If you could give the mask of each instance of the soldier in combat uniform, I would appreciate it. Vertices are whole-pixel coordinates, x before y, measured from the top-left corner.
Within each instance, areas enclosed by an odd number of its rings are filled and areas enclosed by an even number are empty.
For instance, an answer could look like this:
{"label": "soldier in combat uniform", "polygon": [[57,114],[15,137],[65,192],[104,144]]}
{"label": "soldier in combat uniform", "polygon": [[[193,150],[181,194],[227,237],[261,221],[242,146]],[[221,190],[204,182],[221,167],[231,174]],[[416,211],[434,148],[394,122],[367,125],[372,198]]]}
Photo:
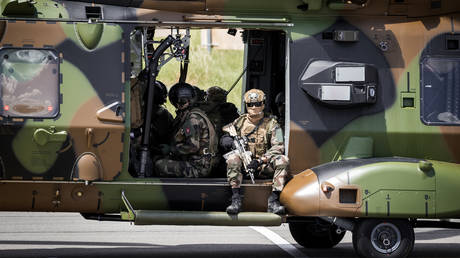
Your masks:
{"label": "soldier in combat uniform", "polygon": [[[239,136],[246,137],[248,142],[248,148],[252,154],[252,161],[247,167],[256,171],[256,176],[264,178],[273,178],[272,192],[268,199],[268,211],[277,214],[285,214],[285,208],[279,204],[279,196],[285,184],[289,162],[288,158],[284,154],[284,139],[282,131],[277,122],[275,117],[265,115],[263,111],[265,106],[265,95],[263,91],[256,89],[251,89],[245,93],[244,100],[248,112],[242,115],[230,124],[224,127],[224,132],[229,132],[234,129]],[[232,154],[227,159],[227,177],[232,189],[232,204],[225,210],[230,214],[236,214],[241,211],[241,205],[240,186],[243,177],[241,172],[242,162],[238,155]],[[221,146],[227,149],[231,148],[233,143],[233,138],[226,134],[221,139]]]}
{"label": "soldier in combat uniform", "polygon": [[169,177],[185,177],[189,178],[206,177],[210,174],[212,168],[217,161],[217,138],[214,127],[207,117],[204,112],[194,106],[193,100],[196,96],[196,92],[192,86],[186,83],[177,83],[170,89],[169,96],[170,101],[176,108],[176,117],[173,124],[173,141],[169,144],[160,144],[161,153],[166,156],[159,159],[155,162],[155,171],[158,176]]}
{"label": "soldier in combat uniform", "polygon": [[275,98],[275,103],[277,108],[278,118],[278,122],[284,133],[285,127],[285,93],[283,92],[281,92],[277,94]]}
{"label": "soldier in combat uniform", "polygon": [[[131,109],[132,107],[131,117],[132,121],[131,126],[131,138],[129,171],[134,176],[144,176],[148,177],[152,176],[152,163],[150,159],[147,166],[151,169],[147,169],[145,175],[138,175],[139,167],[140,151],[142,130],[144,126],[144,121],[147,99],[147,82],[146,73],[144,70],[137,79],[133,80],[135,82],[132,87],[131,92]],[[171,130],[173,118],[167,109],[163,106],[166,101],[167,95],[168,94],[166,86],[160,81],[156,81],[154,85],[154,95],[152,111],[152,117],[150,127],[150,136],[149,146],[151,154],[154,156],[159,154],[158,149],[159,145],[169,143],[171,138]]]}
{"label": "soldier in combat uniform", "polygon": [[208,116],[211,121],[215,126],[217,134],[219,138],[223,135],[222,127],[225,125],[230,123],[239,117],[238,110],[234,104],[227,101],[227,91],[218,86],[214,86],[207,89],[206,94],[206,102],[202,105],[200,107]]}

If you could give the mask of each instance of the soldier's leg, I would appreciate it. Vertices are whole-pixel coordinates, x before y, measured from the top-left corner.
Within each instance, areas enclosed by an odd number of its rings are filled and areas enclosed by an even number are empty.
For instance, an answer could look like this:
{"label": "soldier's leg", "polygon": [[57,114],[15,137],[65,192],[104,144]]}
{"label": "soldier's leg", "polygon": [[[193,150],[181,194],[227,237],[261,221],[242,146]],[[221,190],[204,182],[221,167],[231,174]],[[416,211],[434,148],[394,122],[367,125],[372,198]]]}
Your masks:
{"label": "soldier's leg", "polygon": [[240,185],[242,181],[242,177],[241,170],[242,162],[238,155],[230,155],[227,159],[227,179],[231,186],[232,190],[232,202],[226,209],[227,214],[236,214],[240,212],[242,204],[241,200],[240,189]]}
{"label": "soldier's leg", "polygon": [[189,162],[185,161],[180,161],[168,159],[160,159],[155,162],[155,169],[157,176],[164,177],[181,177],[192,178],[199,177],[202,173],[201,169],[194,166]]}
{"label": "soldier's leg", "polygon": [[232,188],[239,188],[243,178],[241,171],[242,162],[239,156],[235,154],[229,156],[226,161],[227,165],[227,178]]}
{"label": "soldier's leg", "polygon": [[180,177],[182,176],[182,172],[186,169],[185,163],[181,161],[177,161],[169,159],[160,159],[155,162],[155,171],[157,176],[162,177]]}
{"label": "soldier's leg", "polygon": [[287,156],[283,155],[276,155],[271,161],[271,165],[274,169],[273,183],[272,188],[273,191],[277,191],[281,192],[283,189],[287,179],[288,173],[289,162],[289,158]]}
{"label": "soldier's leg", "polygon": [[274,171],[273,179],[272,192],[268,199],[268,207],[267,211],[277,214],[284,214],[285,210],[283,206],[279,203],[279,199],[280,193],[284,187],[288,173],[287,172],[289,164],[289,160],[286,156],[282,155],[274,156],[270,162],[270,166],[273,167]]}

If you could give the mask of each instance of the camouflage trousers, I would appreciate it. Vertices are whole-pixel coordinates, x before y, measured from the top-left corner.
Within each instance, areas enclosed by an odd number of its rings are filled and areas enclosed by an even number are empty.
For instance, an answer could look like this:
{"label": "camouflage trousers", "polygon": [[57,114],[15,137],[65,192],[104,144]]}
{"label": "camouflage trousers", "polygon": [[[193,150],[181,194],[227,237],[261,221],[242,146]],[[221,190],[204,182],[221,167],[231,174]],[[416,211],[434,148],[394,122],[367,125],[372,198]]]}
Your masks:
{"label": "camouflage trousers", "polygon": [[[287,156],[283,155],[277,155],[272,158],[268,164],[263,164],[255,174],[255,178],[273,178],[272,191],[281,191],[284,187],[288,174],[289,160]],[[230,155],[227,160],[227,178],[232,188],[239,188],[242,181],[243,176],[241,172],[242,162],[238,155]]]}
{"label": "camouflage trousers", "polygon": [[155,164],[155,171],[157,176],[164,177],[179,177],[190,178],[207,177],[211,174],[210,161],[206,160],[197,160],[189,161],[175,160],[168,158],[164,158],[156,161]]}

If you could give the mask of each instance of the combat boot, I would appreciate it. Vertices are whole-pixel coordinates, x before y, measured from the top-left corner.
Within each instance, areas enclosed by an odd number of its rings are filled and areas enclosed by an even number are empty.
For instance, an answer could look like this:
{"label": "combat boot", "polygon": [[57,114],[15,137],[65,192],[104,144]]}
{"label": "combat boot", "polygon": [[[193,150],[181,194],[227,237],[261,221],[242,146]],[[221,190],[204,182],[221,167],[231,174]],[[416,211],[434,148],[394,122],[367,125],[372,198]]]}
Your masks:
{"label": "combat boot", "polygon": [[280,192],[278,191],[273,191],[269,197],[268,200],[268,207],[267,212],[270,212],[276,214],[281,215],[285,214],[285,207],[280,204],[279,199]]}
{"label": "combat boot", "polygon": [[226,212],[229,214],[238,214],[241,210],[242,203],[241,201],[240,188],[232,188],[232,203],[226,208]]}

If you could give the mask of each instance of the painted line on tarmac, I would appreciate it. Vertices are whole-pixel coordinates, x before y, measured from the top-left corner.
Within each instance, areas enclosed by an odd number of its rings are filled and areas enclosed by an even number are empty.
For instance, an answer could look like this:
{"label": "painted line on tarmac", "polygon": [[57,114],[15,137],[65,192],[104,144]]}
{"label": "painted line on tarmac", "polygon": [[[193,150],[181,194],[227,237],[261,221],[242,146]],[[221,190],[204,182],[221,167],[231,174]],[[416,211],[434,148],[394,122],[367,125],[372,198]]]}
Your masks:
{"label": "painted line on tarmac", "polygon": [[264,236],[272,242],[278,246],[293,257],[298,258],[306,258],[308,257],[293,245],[274,232],[265,227],[251,226],[252,229],[258,232]]}

